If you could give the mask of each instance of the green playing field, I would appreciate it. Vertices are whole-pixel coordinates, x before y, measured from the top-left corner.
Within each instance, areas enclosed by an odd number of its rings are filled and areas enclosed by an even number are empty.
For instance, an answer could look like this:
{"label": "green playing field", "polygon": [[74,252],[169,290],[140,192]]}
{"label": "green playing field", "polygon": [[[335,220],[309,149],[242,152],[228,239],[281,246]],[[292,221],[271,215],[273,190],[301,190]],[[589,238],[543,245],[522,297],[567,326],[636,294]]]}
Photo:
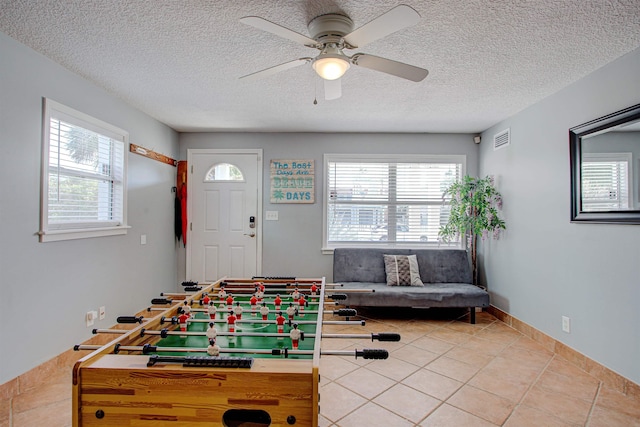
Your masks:
{"label": "green playing field", "polygon": [[[268,333],[273,334],[277,333],[276,319],[277,313],[272,302],[274,296],[264,297],[270,310],[268,317],[268,323],[261,322],[262,318],[259,312],[253,317],[247,296],[235,296],[235,302],[240,302],[243,309],[242,321],[237,323],[235,328],[236,336],[217,336],[216,343],[223,351],[227,349],[255,349],[266,350],[292,348],[289,332],[292,328],[287,320],[284,326],[284,332],[283,337],[242,336],[241,333],[261,334]],[[204,333],[207,329],[209,316],[203,312],[192,312],[192,317],[199,322],[189,322],[187,332],[200,332],[204,335],[190,335],[186,336],[170,335],[154,344],[159,347],[169,347],[176,348],[176,352],[159,352],[156,354],[182,356],[205,355],[207,353],[180,352],[179,348],[201,348],[205,352],[209,344],[208,340]],[[301,321],[298,328],[306,335],[315,333],[318,314],[310,312],[316,311],[318,306],[313,304],[294,317],[293,323]],[[229,332],[228,324],[221,321],[226,319],[228,312],[225,304],[223,308],[218,308],[215,325],[218,334]],[[270,354],[233,353],[221,352],[220,356],[237,357],[284,358],[282,355],[274,356]],[[299,350],[307,350],[312,351],[314,347],[314,338],[307,337],[299,342]],[[288,354],[289,359],[310,359],[313,355]],[[283,296],[283,315],[287,318],[284,308],[288,307],[291,299]],[[255,323],[246,323],[247,320],[259,320]],[[214,299],[217,307],[219,307],[219,301]],[[200,306],[194,302],[194,307]],[[179,331],[179,327],[174,330]]]}

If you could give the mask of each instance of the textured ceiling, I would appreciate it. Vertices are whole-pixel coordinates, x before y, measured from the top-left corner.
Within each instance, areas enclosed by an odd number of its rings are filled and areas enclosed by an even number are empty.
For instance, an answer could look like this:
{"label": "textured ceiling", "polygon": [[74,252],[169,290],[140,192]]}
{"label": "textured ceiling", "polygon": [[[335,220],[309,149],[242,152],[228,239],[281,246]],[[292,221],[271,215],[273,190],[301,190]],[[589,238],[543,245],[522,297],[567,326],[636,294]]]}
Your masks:
{"label": "textured ceiling", "polygon": [[415,132],[480,132],[640,46],[640,0],[482,0],[404,1],[422,15],[418,24],[368,44],[359,51],[427,68],[431,74],[422,82],[416,83],[353,65],[342,79],[342,98],[325,102],[322,82],[308,64],[256,81],[239,81],[238,77],[301,57],[315,56],[317,51],[238,22],[239,17],[257,15],[308,36],[307,23],[316,15],[339,12],[350,16],[356,29],[400,3],[387,0],[252,0],[179,1],[173,0],[0,0],[0,30],[112,93],[178,131]]}

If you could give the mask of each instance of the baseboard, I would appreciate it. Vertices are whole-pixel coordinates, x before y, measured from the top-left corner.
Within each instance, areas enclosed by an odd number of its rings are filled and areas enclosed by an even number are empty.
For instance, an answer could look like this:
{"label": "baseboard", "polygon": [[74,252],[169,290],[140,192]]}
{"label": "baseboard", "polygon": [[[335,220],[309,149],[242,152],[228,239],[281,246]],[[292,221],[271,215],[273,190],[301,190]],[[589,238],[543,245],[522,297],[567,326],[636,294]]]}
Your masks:
{"label": "baseboard", "polygon": [[542,346],[555,353],[614,389],[619,392],[630,396],[640,397],[640,386],[634,382],[593,360],[563,343],[547,335],[495,306],[492,305],[485,309],[490,314],[506,324],[542,345]]}

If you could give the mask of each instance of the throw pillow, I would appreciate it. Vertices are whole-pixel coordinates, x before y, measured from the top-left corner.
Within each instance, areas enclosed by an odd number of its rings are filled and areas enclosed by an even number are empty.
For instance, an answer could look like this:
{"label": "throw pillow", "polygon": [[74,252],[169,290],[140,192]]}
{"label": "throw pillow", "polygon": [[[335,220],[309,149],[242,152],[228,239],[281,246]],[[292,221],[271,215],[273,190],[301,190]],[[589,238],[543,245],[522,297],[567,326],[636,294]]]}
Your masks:
{"label": "throw pillow", "polygon": [[418,264],[416,255],[391,255],[383,254],[388,287],[389,286],[423,286],[423,283],[420,278]]}

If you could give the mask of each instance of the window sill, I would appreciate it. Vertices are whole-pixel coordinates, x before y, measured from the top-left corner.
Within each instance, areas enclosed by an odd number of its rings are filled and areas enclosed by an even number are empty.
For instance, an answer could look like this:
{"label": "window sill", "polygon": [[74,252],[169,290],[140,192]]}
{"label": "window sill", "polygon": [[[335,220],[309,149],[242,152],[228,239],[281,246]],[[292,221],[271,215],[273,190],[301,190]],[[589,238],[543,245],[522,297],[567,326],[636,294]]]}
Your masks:
{"label": "window sill", "polygon": [[335,249],[340,248],[375,248],[386,249],[391,251],[395,249],[436,249],[440,250],[445,249],[453,249],[451,250],[465,249],[461,243],[432,242],[419,244],[396,242],[398,243],[370,244],[359,242],[355,242],[351,244],[347,244],[331,246],[325,246],[321,248],[322,255],[332,255]]}
{"label": "window sill", "polygon": [[130,226],[120,226],[114,227],[88,229],[58,230],[40,231],[39,233],[40,243],[89,238],[102,237],[120,235],[126,235]]}

